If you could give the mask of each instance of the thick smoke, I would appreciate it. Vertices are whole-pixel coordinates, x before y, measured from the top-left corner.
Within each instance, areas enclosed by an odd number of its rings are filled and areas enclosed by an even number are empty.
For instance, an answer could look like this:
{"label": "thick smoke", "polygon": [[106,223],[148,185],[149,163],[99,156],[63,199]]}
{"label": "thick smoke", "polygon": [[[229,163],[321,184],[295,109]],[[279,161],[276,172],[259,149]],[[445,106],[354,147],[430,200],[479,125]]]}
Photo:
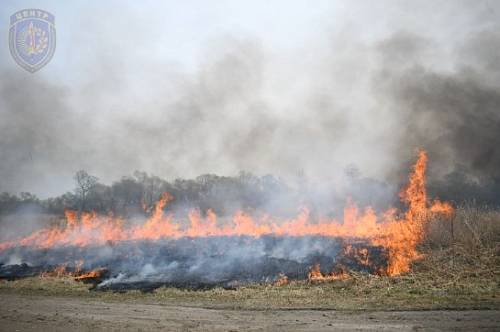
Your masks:
{"label": "thick smoke", "polygon": [[[379,76],[380,84],[378,88],[389,101],[401,123],[401,131],[405,132],[397,149],[402,153],[408,154],[408,147],[422,145],[428,150],[435,169],[444,172],[454,171],[458,168],[464,169],[472,179],[490,181],[500,177],[500,154],[496,147],[500,144],[498,130],[500,126],[500,67],[495,60],[500,55],[488,53],[493,49],[500,50],[500,33],[491,31],[482,31],[468,38],[465,45],[455,51],[471,58],[469,62],[460,63],[451,71],[434,71],[417,61],[411,61],[412,54],[428,51],[415,36],[398,35],[384,43],[381,52],[386,63]],[[403,59],[393,59],[399,55]]]}
{"label": "thick smoke", "polygon": [[[342,191],[351,184],[343,175],[352,164],[364,176],[389,181],[390,186],[382,190],[382,196],[389,197],[403,180],[418,147],[430,150],[431,182],[437,183],[450,174],[462,174],[465,180],[476,184],[493,183],[499,178],[500,155],[497,151],[500,97],[498,4],[486,2],[476,3],[464,1],[443,6],[444,24],[429,23],[438,30],[434,34],[401,21],[391,21],[388,30],[366,38],[363,27],[346,24],[333,32],[326,29],[303,49],[292,52],[276,49],[254,37],[219,37],[201,52],[195,71],[178,69],[173,62],[133,55],[133,61],[111,55],[124,52],[127,46],[109,37],[128,20],[105,21],[82,13],[87,29],[81,36],[97,54],[86,68],[90,74],[59,81],[40,74],[28,75],[18,68],[2,69],[0,87],[0,154],[0,191],[33,191],[44,196],[59,194],[72,188],[72,175],[79,169],[85,169],[108,183],[137,169],[171,179],[208,173],[235,175],[240,170],[291,177],[301,173],[319,190],[308,192],[311,196],[332,197],[316,184]],[[151,36],[140,27],[129,36],[138,49],[154,50]],[[458,35],[445,39],[447,14],[465,18]],[[413,12],[416,20],[423,20],[435,10],[434,6],[416,5],[415,11],[402,5],[404,13]],[[386,3],[387,8],[399,7],[392,3]]]}
{"label": "thick smoke", "polygon": [[497,147],[500,143],[498,132],[500,125],[500,69],[497,52],[492,51],[500,49],[500,35],[497,30],[483,30],[467,36],[462,44],[452,50],[459,58],[450,70],[433,70],[419,60],[419,55],[432,53],[432,47],[424,41],[413,35],[402,34],[395,36],[381,44],[379,48],[384,65],[376,79],[377,83],[376,91],[383,96],[398,119],[400,126],[397,130],[402,133],[397,146],[398,155],[404,160],[410,157],[408,147],[422,146],[428,151],[432,163],[431,184],[432,191],[447,199],[475,199],[498,204],[498,196],[500,173],[500,154]]}

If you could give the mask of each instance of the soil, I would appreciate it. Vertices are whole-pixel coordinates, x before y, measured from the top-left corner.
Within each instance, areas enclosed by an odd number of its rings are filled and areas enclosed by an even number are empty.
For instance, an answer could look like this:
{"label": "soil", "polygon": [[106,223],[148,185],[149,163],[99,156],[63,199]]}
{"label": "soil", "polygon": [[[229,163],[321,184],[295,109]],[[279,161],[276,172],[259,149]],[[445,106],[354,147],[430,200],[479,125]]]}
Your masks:
{"label": "soil", "polygon": [[500,331],[500,310],[434,311],[360,311],[355,312],[326,310],[246,310],[203,308],[196,305],[190,306],[182,306],[128,302],[108,302],[101,299],[72,296],[49,296],[0,293],[0,331],[127,331],[148,331],[152,330],[171,331],[305,331],[489,331]]}

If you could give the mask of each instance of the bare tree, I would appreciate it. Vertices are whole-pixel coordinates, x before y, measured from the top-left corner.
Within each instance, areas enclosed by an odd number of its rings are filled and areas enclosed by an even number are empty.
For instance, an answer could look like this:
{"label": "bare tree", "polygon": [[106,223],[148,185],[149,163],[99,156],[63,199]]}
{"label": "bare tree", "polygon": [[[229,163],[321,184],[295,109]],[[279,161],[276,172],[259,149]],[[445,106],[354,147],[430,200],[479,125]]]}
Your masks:
{"label": "bare tree", "polygon": [[84,211],[87,198],[92,189],[94,188],[98,181],[98,178],[89,174],[84,170],[80,170],[75,174],[74,178],[76,182],[77,186],[75,190],[76,193],[79,198],[80,202],[80,211]]}

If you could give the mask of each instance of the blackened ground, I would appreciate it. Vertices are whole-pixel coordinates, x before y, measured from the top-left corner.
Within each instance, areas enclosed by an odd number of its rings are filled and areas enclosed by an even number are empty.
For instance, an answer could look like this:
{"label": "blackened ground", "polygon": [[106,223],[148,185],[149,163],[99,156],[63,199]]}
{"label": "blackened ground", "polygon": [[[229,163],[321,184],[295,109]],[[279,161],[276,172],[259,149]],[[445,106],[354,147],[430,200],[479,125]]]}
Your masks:
{"label": "blackened ground", "polygon": [[[0,254],[0,278],[11,280],[24,277],[34,276],[62,265],[73,271],[83,259],[83,270],[88,271],[98,268],[106,268],[106,275],[94,280],[96,289],[128,290],[133,289],[152,290],[162,286],[170,286],[192,289],[206,289],[216,287],[233,288],[250,283],[273,283],[281,273],[293,280],[305,280],[312,265],[320,263],[322,272],[326,274],[340,266],[349,270],[374,274],[385,269],[387,265],[387,255],[384,249],[358,239],[348,239],[312,236],[296,237],[277,237],[265,236],[258,238],[243,236],[187,238],[154,241],[130,241],[102,246],[78,247],[59,247],[48,249],[36,249],[29,247],[12,248]],[[14,259],[22,264],[6,264]]]}

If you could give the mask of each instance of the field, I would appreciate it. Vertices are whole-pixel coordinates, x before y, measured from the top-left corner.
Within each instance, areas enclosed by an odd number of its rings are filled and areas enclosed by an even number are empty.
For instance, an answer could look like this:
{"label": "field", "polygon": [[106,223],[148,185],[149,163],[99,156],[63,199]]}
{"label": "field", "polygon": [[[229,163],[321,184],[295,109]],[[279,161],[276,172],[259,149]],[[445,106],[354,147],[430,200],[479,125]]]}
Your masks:
{"label": "field", "polygon": [[498,286],[498,277],[479,275],[459,276],[449,281],[443,278],[433,279],[431,274],[422,272],[396,278],[356,276],[349,280],[318,284],[294,283],[284,286],[257,285],[234,290],[216,289],[201,291],[190,291],[171,288],[162,288],[150,293],[135,291],[120,293],[89,291],[88,287],[69,278],[30,278],[0,284],[0,330],[11,331],[36,330],[45,328],[62,330],[124,330],[221,331],[290,331],[313,330],[321,331],[392,330],[410,331],[421,330],[451,331],[494,330],[500,328],[500,294]]}
{"label": "field", "polygon": [[421,246],[422,258],[414,263],[411,272],[398,276],[378,276],[351,272],[349,279],[326,282],[292,281],[285,285],[257,284],[231,289],[216,288],[198,291],[169,288],[160,288],[150,292],[133,291],[117,292],[89,290],[89,285],[80,283],[69,277],[37,277],[0,282],[1,305],[1,330],[36,328],[44,326],[62,326],[61,329],[129,328],[138,329],[168,328],[173,329],[227,331],[253,328],[257,330],[276,329],[328,329],[332,327],[348,330],[360,327],[376,330],[410,328],[463,330],[480,329],[493,330],[500,327],[499,219],[498,211],[469,204],[458,207],[452,221],[433,221],[428,226],[426,240]]}
{"label": "field", "polygon": [[[130,291],[121,293],[89,290],[89,286],[75,281],[71,278],[35,277],[0,283],[0,293],[5,294],[13,294],[85,298],[114,302],[126,301],[131,302],[152,303],[230,309],[249,309],[253,310],[274,309],[305,309],[354,310],[422,310],[445,309],[500,309],[499,271],[486,271],[477,267],[477,271],[464,269],[462,265],[444,267],[442,261],[426,259],[416,269],[428,269],[427,263],[440,266],[440,272],[435,268],[429,271],[416,272],[397,277],[386,277],[352,274],[350,279],[322,283],[294,282],[284,286],[264,285],[252,285],[231,290],[220,288],[201,291],[184,290],[175,288],[160,288],[152,292]],[[441,259],[448,258],[450,252],[441,252]],[[479,258],[475,262],[482,263],[483,259]],[[493,259],[492,255],[486,259]]]}

